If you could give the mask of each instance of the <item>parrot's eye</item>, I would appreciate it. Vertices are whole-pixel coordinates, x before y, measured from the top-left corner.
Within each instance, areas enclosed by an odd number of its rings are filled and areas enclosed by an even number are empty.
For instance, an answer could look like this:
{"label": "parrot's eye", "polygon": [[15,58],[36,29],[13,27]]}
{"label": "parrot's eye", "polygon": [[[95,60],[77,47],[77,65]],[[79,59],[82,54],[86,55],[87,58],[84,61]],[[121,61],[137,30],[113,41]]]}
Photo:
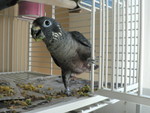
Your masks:
{"label": "parrot's eye", "polygon": [[49,20],[45,20],[43,24],[45,26],[43,27],[47,27],[51,26],[51,22]]}

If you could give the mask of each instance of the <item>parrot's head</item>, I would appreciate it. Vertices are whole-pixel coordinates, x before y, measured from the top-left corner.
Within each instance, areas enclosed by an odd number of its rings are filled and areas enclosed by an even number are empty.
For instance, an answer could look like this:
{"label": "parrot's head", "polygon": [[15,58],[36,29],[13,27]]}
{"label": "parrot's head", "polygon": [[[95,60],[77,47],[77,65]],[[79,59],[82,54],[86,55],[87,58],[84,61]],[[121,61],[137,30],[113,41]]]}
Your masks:
{"label": "parrot's head", "polygon": [[41,17],[37,18],[35,21],[34,19],[31,30],[32,39],[33,37],[36,41],[40,41],[45,39],[49,41],[62,35],[62,27],[61,29],[60,24],[53,19],[48,17]]}

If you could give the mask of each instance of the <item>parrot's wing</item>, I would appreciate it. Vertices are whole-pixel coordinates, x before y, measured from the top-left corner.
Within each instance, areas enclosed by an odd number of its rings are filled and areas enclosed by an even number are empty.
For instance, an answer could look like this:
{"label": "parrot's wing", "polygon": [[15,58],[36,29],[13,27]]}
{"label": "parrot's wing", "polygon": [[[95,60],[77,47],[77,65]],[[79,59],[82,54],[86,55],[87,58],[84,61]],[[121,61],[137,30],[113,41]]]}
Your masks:
{"label": "parrot's wing", "polygon": [[[72,38],[76,41],[82,45],[79,45],[77,51],[77,52],[80,58],[84,61],[91,57],[91,45],[89,41],[79,32],[75,31],[71,31],[73,32],[70,32],[72,36]],[[84,47],[79,47],[82,46]]]}
{"label": "parrot's wing", "polygon": [[90,43],[80,32],[76,31],[71,31],[70,34],[71,34],[73,39],[75,39],[75,40],[83,45],[91,48],[91,44]]}

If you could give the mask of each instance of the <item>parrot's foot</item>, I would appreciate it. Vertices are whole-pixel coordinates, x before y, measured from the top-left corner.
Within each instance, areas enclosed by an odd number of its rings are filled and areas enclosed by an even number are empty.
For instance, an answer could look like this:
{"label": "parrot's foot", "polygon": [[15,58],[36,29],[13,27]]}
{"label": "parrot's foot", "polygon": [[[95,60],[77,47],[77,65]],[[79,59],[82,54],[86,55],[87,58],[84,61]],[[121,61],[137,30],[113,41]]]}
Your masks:
{"label": "parrot's foot", "polygon": [[88,63],[89,69],[91,69],[91,65],[94,64],[95,64],[94,69],[95,71],[98,67],[99,69],[99,65],[96,65],[96,63],[97,61],[93,59],[89,58],[88,61],[89,65]]}
{"label": "parrot's foot", "polygon": [[89,64],[95,64],[97,62],[93,59],[89,58],[88,60]]}
{"label": "parrot's foot", "polygon": [[73,76],[71,76],[70,81],[77,81],[79,79],[77,77]]}
{"label": "parrot's foot", "polygon": [[69,88],[68,87],[65,91],[65,93],[67,96],[71,96],[72,93],[71,92]]}

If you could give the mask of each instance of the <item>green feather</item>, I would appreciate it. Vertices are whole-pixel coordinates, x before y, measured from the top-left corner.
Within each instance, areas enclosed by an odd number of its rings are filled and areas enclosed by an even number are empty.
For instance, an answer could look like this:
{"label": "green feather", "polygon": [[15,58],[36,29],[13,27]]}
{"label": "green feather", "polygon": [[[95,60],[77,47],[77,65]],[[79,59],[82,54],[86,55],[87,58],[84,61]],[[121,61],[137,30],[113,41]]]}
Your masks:
{"label": "green feather", "polygon": [[41,41],[46,37],[39,37],[34,40],[36,41]]}

